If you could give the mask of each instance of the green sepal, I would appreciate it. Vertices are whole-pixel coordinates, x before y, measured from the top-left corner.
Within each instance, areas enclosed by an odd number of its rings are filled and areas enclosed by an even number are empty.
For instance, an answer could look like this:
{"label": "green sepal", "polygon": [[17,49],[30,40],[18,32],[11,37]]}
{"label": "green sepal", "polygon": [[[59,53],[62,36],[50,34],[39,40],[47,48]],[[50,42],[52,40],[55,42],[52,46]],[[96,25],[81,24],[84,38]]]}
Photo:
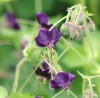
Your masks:
{"label": "green sepal", "polygon": [[41,56],[43,52],[43,48],[37,47],[35,43],[36,42],[32,42],[30,43],[29,43],[27,47],[23,50],[23,55],[25,56],[26,60],[30,62],[30,61],[35,60],[41,57]]}

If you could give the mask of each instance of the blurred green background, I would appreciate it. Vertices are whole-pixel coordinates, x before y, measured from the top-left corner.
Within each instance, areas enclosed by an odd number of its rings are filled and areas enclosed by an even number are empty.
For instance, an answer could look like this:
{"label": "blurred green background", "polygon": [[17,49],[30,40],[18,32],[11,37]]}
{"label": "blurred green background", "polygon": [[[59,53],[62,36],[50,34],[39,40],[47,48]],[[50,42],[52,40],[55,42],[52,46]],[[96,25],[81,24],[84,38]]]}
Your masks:
{"label": "blurred green background", "polygon": [[[49,23],[53,24],[62,17],[67,14],[67,8],[79,3],[82,3],[83,1],[89,12],[94,14],[95,15],[91,17],[96,25],[96,31],[93,33],[91,33],[91,36],[94,48],[94,52],[96,56],[96,60],[98,64],[99,67],[100,63],[100,46],[99,42],[100,36],[100,9],[100,0],[0,0],[0,85],[1,85],[6,88],[10,95],[11,92],[14,79],[15,69],[17,63],[23,58],[23,56],[22,49],[23,51],[22,43],[24,39],[28,41],[33,38],[32,37],[33,33],[38,31],[38,25],[35,18],[35,14],[40,11],[46,13],[49,17]],[[63,57],[59,62],[64,71],[68,70],[72,72],[72,73],[76,75],[76,77],[71,87],[72,91],[74,92],[81,98],[82,79],[81,78],[77,73],[76,71],[78,70],[83,73],[85,74],[89,74],[89,73],[85,68],[84,66],[88,66],[81,60],[81,58],[71,50],[69,50]],[[37,76],[34,75],[25,87],[23,91],[23,93],[31,93],[31,94],[44,96],[45,98],[49,98],[58,92],[59,91],[53,91],[49,89],[48,83],[44,84],[42,84],[37,80],[33,78]],[[6,28],[2,26],[6,23],[5,18],[5,13],[7,13],[8,12],[13,12],[13,13],[16,17],[20,25],[21,29],[17,31],[9,28]],[[75,47],[85,58],[90,60],[91,56],[91,53],[89,49],[88,44],[86,39],[83,39],[82,42],[75,41],[73,44]],[[32,66],[36,64],[32,63],[26,62],[24,66],[21,70],[18,89],[19,90],[21,86],[30,74],[31,74],[32,70]],[[55,48],[57,50],[58,54],[59,56],[66,47],[66,45],[62,44],[64,42],[60,41]],[[99,98],[100,98],[100,84],[99,86],[100,79],[96,79],[92,82],[97,85],[94,88],[95,92],[98,94]],[[60,95],[56,98],[64,98],[68,95],[66,91]],[[56,28],[61,29],[59,28],[61,24],[59,24]],[[72,98],[72,96],[67,97]],[[96,72],[92,73],[95,74],[95,73]]]}

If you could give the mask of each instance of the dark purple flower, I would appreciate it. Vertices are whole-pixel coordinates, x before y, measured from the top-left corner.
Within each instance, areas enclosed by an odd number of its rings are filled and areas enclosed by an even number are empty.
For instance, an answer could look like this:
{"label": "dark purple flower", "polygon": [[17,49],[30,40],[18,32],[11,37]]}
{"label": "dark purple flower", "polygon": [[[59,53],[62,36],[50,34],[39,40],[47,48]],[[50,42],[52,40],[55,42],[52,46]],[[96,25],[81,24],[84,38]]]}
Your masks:
{"label": "dark purple flower", "polygon": [[7,25],[8,27],[13,29],[18,30],[20,29],[20,27],[16,20],[15,16],[11,13],[7,13],[6,15]]}
{"label": "dark purple flower", "polygon": [[51,77],[51,73],[49,72],[49,68],[47,63],[45,62],[43,62],[42,65],[42,70],[39,66],[35,72],[37,76],[38,75],[40,78],[40,80],[44,80],[42,79],[45,78],[50,79]]}
{"label": "dark purple flower", "polygon": [[40,25],[40,29],[41,28],[49,29],[52,25],[53,24],[48,24],[48,16],[44,13],[40,12],[36,14],[36,18],[38,22],[38,24]]}
{"label": "dark purple flower", "polygon": [[42,98],[40,96],[36,96],[33,98]]}
{"label": "dark purple flower", "polygon": [[48,16],[45,14],[41,12],[37,13],[36,16],[37,20],[40,25],[45,24],[49,23],[48,22]]}
{"label": "dark purple flower", "polygon": [[50,31],[47,29],[40,30],[38,35],[35,39],[36,45],[40,47],[42,47],[49,46],[47,47],[52,48],[57,42],[60,38],[61,36],[60,32],[55,28]]}
{"label": "dark purple flower", "polygon": [[71,84],[75,76],[68,72],[60,72],[56,75],[55,75],[54,79],[50,81],[50,84],[51,88],[56,89],[63,88],[67,90]]}
{"label": "dark purple flower", "polygon": [[36,14],[36,18],[38,22],[39,26],[40,24],[40,29],[45,29],[43,28],[47,29],[51,29],[49,28],[53,25],[52,24],[48,24],[48,16],[44,13],[40,12]]}

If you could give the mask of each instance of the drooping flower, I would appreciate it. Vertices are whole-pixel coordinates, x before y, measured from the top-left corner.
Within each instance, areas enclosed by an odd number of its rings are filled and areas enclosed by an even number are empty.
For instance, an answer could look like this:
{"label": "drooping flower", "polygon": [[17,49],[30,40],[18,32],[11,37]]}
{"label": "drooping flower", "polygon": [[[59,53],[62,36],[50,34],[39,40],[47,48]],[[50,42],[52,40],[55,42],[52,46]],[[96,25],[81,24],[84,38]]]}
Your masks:
{"label": "drooping flower", "polygon": [[91,32],[95,31],[95,25],[93,21],[89,21],[88,25],[89,29]]}
{"label": "drooping flower", "polygon": [[7,13],[6,15],[7,25],[8,27],[14,29],[15,30],[19,30],[20,28],[20,27],[16,20],[15,16],[11,13]]}
{"label": "drooping flower", "polygon": [[38,35],[35,39],[36,45],[40,47],[45,47],[46,46],[50,48],[52,48],[57,42],[60,38],[61,36],[60,32],[55,28],[50,31],[47,29],[40,30]]}
{"label": "drooping flower", "polygon": [[43,78],[51,79],[49,78],[51,78],[51,74],[47,63],[45,62],[43,62],[42,65],[42,70],[39,66],[35,72],[38,77],[39,75],[39,79],[42,80],[43,80]]}
{"label": "drooping flower", "polygon": [[51,29],[49,28],[53,25],[52,24],[48,24],[48,16],[44,13],[40,12],[36,14],[36,18],[38,22],[39,26],[40,24],[40,28],[44,29],[43,28],[47,29]]}
{"label": "drooping flower", "polygon": [[66,90],[69,88],[75,76],[72,74],[68,72],[60,72],[56,75],[55,75],[54,79],[50,81],[50,84],[51,88],[56,89],[64,88]]}

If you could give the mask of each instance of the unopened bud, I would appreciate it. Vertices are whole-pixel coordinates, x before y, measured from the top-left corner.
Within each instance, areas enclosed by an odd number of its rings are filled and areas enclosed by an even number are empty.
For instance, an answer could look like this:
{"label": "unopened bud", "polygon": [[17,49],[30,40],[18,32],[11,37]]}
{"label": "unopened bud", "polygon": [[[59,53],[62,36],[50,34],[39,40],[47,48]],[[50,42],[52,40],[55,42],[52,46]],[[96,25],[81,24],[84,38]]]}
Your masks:
{"label": "unopened bud", "polygon": [[70,34],[69,29],[70,31],[69,27],[69,23],[67,22],[66,22],[63,24],[62,25],[60,29],[60,32],[65,35],[69,35]]}
{"label": "unopened bud", "polygon": [[86,35],[86,27],[84,26],[79,26],[78,29],[79,32],[81,37],[87,36]]}
{"label": "unopened bud", "polygon": [[88,23],[89,29],[91,32],[95,31],[95,25],[93,21],[91,21]]}
{"label": "unopened bud", "polygon": [[92,90],[89,88],[87,88],[84,92],[84,97],[82,98],[98,98],[97,94]]}
{"label": "unopened bud", "polygon": [[79,33],[77,29],[77,25],[76,24],[72,24],[70,28],[70,38],[75,39],[79,38]]}
{"label": "unopened bud", "polygon": [[81,26],[82,25],[84,21],[85,18],[83,13],[81,12],[79,15],[78,22]]}

